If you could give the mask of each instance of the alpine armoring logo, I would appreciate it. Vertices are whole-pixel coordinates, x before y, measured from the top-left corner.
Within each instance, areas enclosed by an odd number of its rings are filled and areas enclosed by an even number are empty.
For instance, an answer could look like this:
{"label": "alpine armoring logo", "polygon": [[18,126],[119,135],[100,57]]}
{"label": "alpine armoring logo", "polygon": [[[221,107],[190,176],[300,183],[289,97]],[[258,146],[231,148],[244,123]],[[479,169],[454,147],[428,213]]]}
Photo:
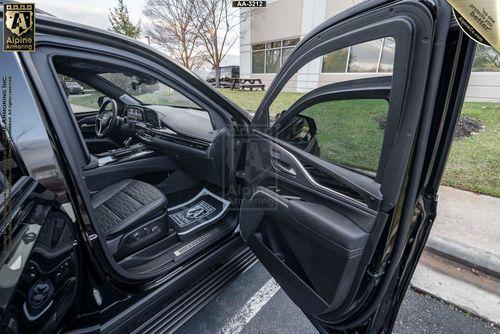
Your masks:
{"label": "alpine armoring logo", "polygon": [[34,38],[35,32],[34,3],[6,3],[4,6],[3,20],[4,24],[3,33],[3,51],[34,51],[35,47]]}

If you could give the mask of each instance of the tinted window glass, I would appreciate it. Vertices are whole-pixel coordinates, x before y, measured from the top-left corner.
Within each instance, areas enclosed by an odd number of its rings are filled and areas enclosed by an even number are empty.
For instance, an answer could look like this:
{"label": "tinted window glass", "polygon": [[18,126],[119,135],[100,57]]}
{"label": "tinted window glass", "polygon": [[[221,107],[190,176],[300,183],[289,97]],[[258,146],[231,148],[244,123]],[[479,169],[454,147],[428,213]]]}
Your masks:
{"label": "tinted window glass", "polygon": [[149,104],[171,106],[200,109],[199,106],[178,92],[162,83],[155,80],[143,80],[146,78],[141,78],[134,75],[132,76],[126,75],[123,73],[116,72],[112,73],[108,73],[98,74],[102,77],[111,82],[144,104]]}
{"label": "tinted window glass", "polygon": [[377,168],[381,150],[388,109],[388,103],[384,100],[346,100],[320,103],[305,110],[300,114],[313,118],[317,128],[317,139],[320,150],[320,157],[328,161],[345,166],[363,170],[375,172]]}
{"label": "tinted window glass", "polygon": [[94,88],[80,81],[65,75],[58,74],[59,79],[62,86],[64,90],[71,108],[74,113],[91,112],[99,110],[98,98],[103,95]]}
{"label": "tinted window glass", "polygon": [[[314,154],[331,163],[358,170],[373,176],[377,170],[381,154],[389,105],[385,99],[365,99],[361,96],[353,95],[351,99],[337,101],[332,97],[332,101],[311,102],[315,104],[303,110],[296,105],[299,109],[289,110],[300,98],[303,102],[312,100],[304,100],[305,94],[312,94],[318,89],[324,89],[326,85],[330,85],[347,80],[355,82],[360,76],[351,74],[346,68],[352,71],[374,73],[382,66],[384,71],[391,71],[394,62],[395,42],[393,38],[383,38],[347,47],[334,51],[311,60],[301,68],[313,73],[317,69],[329,75],[321,75],[313,82],[314,78],[302,78],[296,75],[290,77],[282,90],[269,106],[270,122],[275,122],[278,114],[287,113],[287,121],[279,123],[276,127],[277,134],[282,139],[309,153]],[[291,112],[296,112],[300,110],[299,114],[291,118]],[[370,77],[364,74],[361,78]]]}
{"label": "tinted window glass", "polygon": [[252,73],[277,73],[283,63],[287,60],[296,44],[300,41],[300,38],[294,38],[292,39],[275,41],[252,45]]}
{"label": "tinted window glass", "polygon": [[392,72],[393,70],[394,62],[395,46],[395,42],[393,38],[387,38],[384,40],[384,44],[381,57],[379,68],[379,72]]}
{"label": "tinted window glass", "polygon": [[300,38],[294,38],[296,39],[284,40],[283,43],[283,47],[294,46],[300,41]]}
{"label": "tinted window glass", "polygon": [[322,73],[359,73],[392,72],[394,60],[395,45],[394,38],[388,38],[376,40],[351,46],[351,47],[342,49],[326,54],[323,58]]}
{"label": "tinted window glass", "polygon": [[286,61],[293,51],[293,48],[284,48],[282,51],[282,64]]}
{"label": "tinted window glass", "polygon": [[381,41],[372,41],[352,46],[351,46],[350,50],[350,54],[348,68],[348,72],[355,72],[368,73],[377,71],[379,56],[380,55]]}
{"label": "tinted window glass", "polygon": [[327,73],[344,73],[346,70],[347,59],[349,54],[349,48],[343,48],[345,49],[338,50],[329,54],[325,55],[323,59],[322,72]]}
{"label": "tinted window glass", "polygon": [[280,66],[280,62],[281,50],[279,49],[276,49],[272,50],[267,50],[266,53],[266,73],[275,73],[279,70]]}
{"label": "tinted window glass", "polygon": [[255,44],[257,45],[253,45],[252,48],[253,51],[262,50],[266,49],[265,48],[265,44]]}
{"label": "tinted window glass", "polygon": [[264,51],[260,51],[256,52],[253,52],[252,55],[252,73],[264,73]]}

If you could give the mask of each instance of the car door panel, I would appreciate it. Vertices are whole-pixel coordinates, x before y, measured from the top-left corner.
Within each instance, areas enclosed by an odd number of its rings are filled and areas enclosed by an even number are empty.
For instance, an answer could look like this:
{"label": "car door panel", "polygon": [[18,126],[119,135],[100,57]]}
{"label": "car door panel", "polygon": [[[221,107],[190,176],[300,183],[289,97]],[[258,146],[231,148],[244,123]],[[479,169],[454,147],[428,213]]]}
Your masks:
{"label": "car door panel", "polygon": [[[329,188],[317,183],[302,166],[297,159],[285,160],[287,167],[296,171],[292,174],[275,167],[274,157],[278,151],[282,160],[287,151],[263,135],[257,152],[271,151],[270,158],[265,167],[250,173],[257,176],[252,183],[261,185],[255,188],[250,199],[242,204],[241,231],[242,236],[270,272],[279,271],[279,274],[273,275],[294,302],[301,306],[306,313],[317,315],[338,307],[345,299],[362,259],[363,252],[376,219],[376,211],[369,208],[365,203],[344,194],[333,187]],[[337,173],[328,174],[339,177],[337,183],[348,189],[340,180],[345,180],[344,174],[353,173],[335,165]],[[304,152],[300,160],[313,164],[310,159],[317,158]],[[372,191],[376,194],[376,184]],[[301,245],[295,247],[289,245]]]}
{"label": "car door panel", "polygon": [[[335,18],[329,20],[303,39],[287,60],[269,88],[253,119],[252,130],[247,146],[245,178],[251,190],[242,202],[240,222],[241,233],[243,238],[287,294],[306,314],[325,326],[341,329],[351,328],[367,320],[377,308],[373,302],[360,317],[354,315],[372,295],[379,298],[387,289],[395,267],[402,256],[401,245],[405,243],[416,199],[415,193],[406,195],[409,178],[415,146],[418,142],[418,135],[426,132],[427,123],[421,123],[428,77],[439,72],[439,68],[430,64],[442,61],[442,53],[433,54],[435,43],[441,47],[439,40],[449,27],[450,11],[445,3],[438,1],[434,4],[415,1],[375,1],[359,5]],[[302,111],[321,102],[353,99],[383,99],[388,101],[388,110],[376,173],[372,174],[325,160],[315,154],[318,150],[303,151],[306,144],[295,145],[284,141],[286,137],[279,135],[291,125],[299,124],[297,118]],[[305,94],[279,115],[272,126],[269,112],[271,105],[290,79],[306,64],[328,53],[353,45],[391,36],[396,44],[392,75],[332,84],[315,89]],[[395,255],[389,271],[384,271],[394,250]],[[378,284],[385,273],[387,278],[382,285]],[[441,18],[438,25],[435,17]]]}

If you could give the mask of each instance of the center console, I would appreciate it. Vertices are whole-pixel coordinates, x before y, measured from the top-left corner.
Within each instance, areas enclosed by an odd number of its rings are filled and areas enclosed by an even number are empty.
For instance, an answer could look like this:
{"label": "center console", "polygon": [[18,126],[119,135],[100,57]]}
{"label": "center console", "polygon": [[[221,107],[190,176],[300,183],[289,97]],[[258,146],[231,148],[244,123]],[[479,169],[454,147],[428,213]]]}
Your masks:
{"label": "center console", "polygon": [[133,145],[126,147],[116,149],[96,155],[95,156],[97,159],[97,167],[106,166],[104,165],[125,162],[154,155],[154,151],[149,148],[145,145],[141,143],[138,143]]}

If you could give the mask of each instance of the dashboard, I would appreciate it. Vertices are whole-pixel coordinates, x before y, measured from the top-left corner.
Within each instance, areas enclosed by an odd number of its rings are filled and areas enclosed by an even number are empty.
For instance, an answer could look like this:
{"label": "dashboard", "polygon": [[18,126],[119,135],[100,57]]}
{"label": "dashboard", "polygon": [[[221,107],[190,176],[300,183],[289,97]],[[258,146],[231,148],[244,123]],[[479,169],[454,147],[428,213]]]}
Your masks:
{"label": "dashboard", "polygon": [[147,106],[128,106],[124,108],[122,130],[148,146],[160,150],[175,161],[182,169],[211,183],[222,184],[224,175],[228,175],[224,171],[225,167],[223,154],[226,141],[227,128],[215,129],[208,112],[204,110],[160,105],[149,105]]}
{"label": "dashboard", "polygon": [[126,117],[128,121],[135,122],[142,122],[154,128],[160,128],[161,124],[159,122],[159,118],[156,111],[150,109],[146,109],[137,107],[127,107],[126,110]]}

